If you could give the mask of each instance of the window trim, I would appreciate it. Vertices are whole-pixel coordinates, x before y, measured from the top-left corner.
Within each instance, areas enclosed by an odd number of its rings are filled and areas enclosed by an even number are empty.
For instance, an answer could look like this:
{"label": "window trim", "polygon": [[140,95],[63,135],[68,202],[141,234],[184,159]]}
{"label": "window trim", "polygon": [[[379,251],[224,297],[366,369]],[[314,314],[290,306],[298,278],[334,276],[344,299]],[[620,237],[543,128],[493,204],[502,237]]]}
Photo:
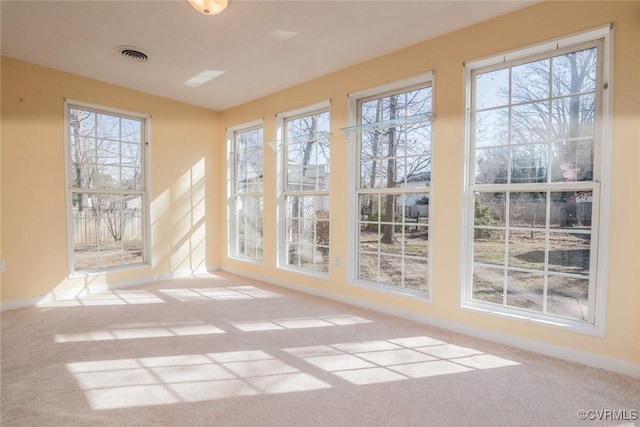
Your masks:
{"label": "window trim", "polygon": [[[79,278],[119,271],[143,268],[152,266],[152,240],[150,214],[151,208],[151,190],[152,186],[150,166],[151,150],[151,115],[97,104],[84,102],[73,99],[64,98],[64,135],[66,212],[67,218],[67,240],[68,278]],[[70,109],[75,108],[98,113],[117,115],[121,118],[130,118],[142,121],[143,140],[141,142],[141,163],[143,170],[143,188],[140,192],[143,200],[142,207],[142,247],[143,257],[142,262],[129,264],[119,265],[89,270],[75,270],[74,253],[74,230],[72,201],[73,195],[73,187],[70,180],[71,160]]]}
{"label": "window trim", "polygon": [[[385,293],[418,298],[422,301],[429,302],[433,300],[433,286],[431,286],[433,274],[433,251],[429,249],[428,258],[428,287],[427,292],[362,280],[358,278],[358,269],[359,209],[358,203],[359,185],[359,167],[350,169],[348,176],[347,232],[348,240],[347,267],[347,278],[350,285],[367,289],[373,289]],[[428,71],[418,75],[353,92],[347,95],[348,99],[347,123],[349,127],[358,127],[360,102],[366,99],[371,99],[395,92],[399,93],[423,86],[430,86],[432,90],[432,110],[435,110],[436,96],[436,80],[434,71]],[[347,136],[349,145],[348,160],[348,165],[360,165],[360,156],[357,132],[348,132]],[[430,231],[436,220],[435,209],[430,209],[436,196],[436,185],[432,179],[429,188],[430,207],[429,211]],[[432,123],[432,165],[435,165],[433,154],[435,124]]]}
{"label": "window trim", "polygon": [[[286,252],[286,200],[287,192],[285,188],[287,184],[287,175],[285,171],[285,155],[284,144],[286,144],[286,124],[287,120],[298,118],[320,113],[329,112],[330,128],[333,122],[331,100],[326,100],[312,104],[276,114],[276,130],[277,140],[275,143],[275,149],[277,156],[277,195],[276,212],[277,222],[276,226],[277,230],[277,262],[276,266],[281,269],[316,278],[327,280],[331,277],[331,248],[328,256],[329,260],[327,272],[317,271],[317,272],[292,266],[286,262],[287,253]],[[329,188],[326,192],[326,196],[331,200],[332,188],[331,183]],[[315,190],[312,195],[317,193]]]}
{"label": "window trim", "polygon": [[237,254],[235,250],[235,218],[236,220],[235,209],[237,160],[236,145],[236,135],[240,132],[250,131],[258,129],[262,129],[263,133],[262,149],[263,153],[263,185],[262,198],[264,204],[264,155],[265,151],[264,130],[264,121],[262,118],[234,126],[226,129],[227,143],[227,243],[227,256],[232,259],[255,264],[264,265],[264,256],[260,259],[242,256]]}
{"label": "window trim", "polygon": [[[527,322],[600,337],[606,334],[606,306],[610,212],[610,198],[613,104],[613,23],[593,29],[569,35],[485,58],[464,62],[465,107],[464,160],[464,174],[462,182],[462,229],[463,243],[461,247],[460,279],[460,304],[461,308],[505,318],[516,319]],[[472,272],[473,220],[473,180],[474,163],[470,156],[475,152],[471,135],[473,130],[472,115],[473,96],[472,91],[472,72],[478,69],[501,68],[500,65],[509,62],[509,66],[515,66],[519,61],[526,62],[541,57],[549,58],[557,52],[578,50],[581,46],[589,43],[597,45],[600,40],[602,53],[598,71],[602,86],[595,88],[599,94],[600,122],[594,133],[594,167],[598,174],[592,182],[593,194],[599,205],[592,230],[592,237],[597,243],[590,255],[591,263],[597,269],[594,276],[595,295],[589,298],[588,308],[594,310],[593,322],[576,320],[486,303],[471,299],[472,283]],[[542,190],[538,183],[526,184],[515,184],[519,191]],[[486,184],[487,190],[500,188],[505,191],[513,191],[513,184]],[[544,184],[557,184],[558,191],[563,188],[562,182]],[[571,188],[577,190],[578,183]],[[554,186],[547,191],[555,191]]]}

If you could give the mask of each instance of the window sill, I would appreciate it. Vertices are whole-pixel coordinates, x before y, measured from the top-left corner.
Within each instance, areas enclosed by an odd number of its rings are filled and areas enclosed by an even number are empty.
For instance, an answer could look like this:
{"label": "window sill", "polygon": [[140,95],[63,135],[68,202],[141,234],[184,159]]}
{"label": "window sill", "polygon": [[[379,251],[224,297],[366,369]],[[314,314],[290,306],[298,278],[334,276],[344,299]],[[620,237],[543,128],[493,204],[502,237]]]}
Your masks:
{"label": "window sill", "polygon": [[356,279],[349,283],[352,285],[361,288],[373,290],[389,294],[399,295],[404,297],[419,298],[424,301],[430,302],[431,298],[428,290],[424,291],[414,289],[397,287],[392,285],[388,285]]}
{"label": "window sill", "polygon": [[474,301],[465,301],[461,304],[461,308],[472,311],[505,319],[511,319],[541,326],[550,327],[567,331],[600,337],[604,337],[604,327],[592,324],[585,321],[573,320],[565,318],[508,308],[491,304]]}
{"label": "window sill", "polygon": [[74,279],[111,273],[130,270],[133,270],[151,267],[151,263],[142,263],[130,264],[122,266],[116,266],[100,269],[77,271],[73,271],[69,276],[70,279]]}

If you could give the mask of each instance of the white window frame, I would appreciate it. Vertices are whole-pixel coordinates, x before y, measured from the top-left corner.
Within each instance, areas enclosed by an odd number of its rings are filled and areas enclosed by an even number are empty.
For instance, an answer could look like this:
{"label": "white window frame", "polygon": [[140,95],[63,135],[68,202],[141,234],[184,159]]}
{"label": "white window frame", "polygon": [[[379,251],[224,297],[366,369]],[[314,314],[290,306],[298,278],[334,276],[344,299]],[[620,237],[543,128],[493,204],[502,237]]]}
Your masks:
{"label": "white window frame", "polygon": [[[463,220],[462,231],[463,239],[461,270],[461,307],[497,316],[603,337],[605,332],[607,274],[609,235],[610,180],[612,136],[613,60],[613,24],[601,27],[486,58],[464,62],[466,110],[465,148],[465,174],[463,184]],[[483,191],[566,191],[567,184],[562,182],[537,184],[475,184],[475,151],[472,134],[474,130],[473,117],[472,71],[491,67],[504,68],[500,64],[514,66],[519,62],[551,57],[564,51],[580,50],[581,46],[602,41],[599,46],[602,50],[597,72],[600,79],[596,85],[597,115],[594,148],[594,178],[586,187],[593,190],[594,208],[591,233],[594,242],[590,256],[590,278],[588,302],[589,317],[586,321],[494,304],[472,299],[473,276],[474,192],[480,185]],[[573,191],[582,191],[582,182],[577,182],[569,188]]]}
{"label": "white window frame", "polygon": [[[150,204],[151,184],[150,162],[151,120],[150,115],[69,99],[64,99],[64,130],[65,152],[65,173],[66,193],[68,265],[69,277],[81,277],[113,271],[133,269],[150,266],[152,263],[150,250],[151,246]],[[117,194],[139,194],[142,199],[142,261],[138,263],[125,264],[86,270],[75,270],[74,243],[73,195],[75,190],[71,181],[71,152],[70,111],[73,108],[95,113],[110,115],[142,121],[141,159],[142,177],[142,190],[91,190],[86,192]]]}
{"label": "white window frame", "polygon": [[[427,284],[427,291],[389,285],[358,279],[359,263],[358,247],[359,243],[359,225],[360,211],[358,202],[360,173],[360,151],[358,131],[350,131],[346,128],[349,145],[349,164],[358,166],[350,169],[348,176],[349,199],[348,206],[348,260],[347,264],[349,283],[355,286],[374,289],[382,292],[419,298],[424,301],[431,301],[433,297],[432,278],[432,262],[433,250],[429,250],[427,260],[428,265]],[[432,90],[432,107],[435,108],[435,99],[436,93],[434,72],[430,71],[415,76],[348,94],[348,123],[353,128],[358,128],[360,117],[360,111],[359,104],[362,99],[385,95],[394,92],[400,92],[404,90],[411,90],[421,86],[430,86]],[[432,178],[427,191],[429,195],[429,231],[436,220],[434,205],[435,201],[436,187]],[[436,161],[432,155],[431,164],[433,169]],[[430,234],[429,243],[431,249],[433,240]],[[432,137],[432,153],[435,144]],[[431,113],[430,121],[436,115]]]}
{"label": "white window frame", "polygon": [[[328,272],[315,271],[294,266],[288,263],[287,236],[287,208],[286,204],[287,196],[291,194],[287,189],[287,164],[288,162],[286,146],[286,122],[289,120],[321,113],[328,112],[331,120],[331,101],[327,100],[315,104],[276,114],[277,140],[273,145],[278,155],[278,165],[277,172],[278,176],[277,215],[278,221],[277,266],[279,268],[314,277],[324,279],[329,279],[331,272],[331,249],[327,255],[328,261]],[[326,197],[331,198],[331,190],[332,184],[329,184],[329,188],[325,191],[294,192],[297,194]],[[331,201],[329,210],[331,212]]]}
{"label": "white window frame", "polygon": [[[264,151],[265,147],[264,140],[264,123],[263,119],[259,119],[236,126],[227,129],[227,217],[227,252],[229,257],[238,260],[259,264],[264,264],[264,247],[262,257],[251,257],[239,254],[236,246],[237,238],[235,231],[237,223],[236,206],[236,197],[241,194],[247,196],[261,198],[264,207]],[[263,177],[262,183],[263,187],[262,192],[252,193],[241,193],[237,191],[237,134],[250,131],[262,129],[263,135],[262,145]],[[262,245],[264,246],[264,235]]]}

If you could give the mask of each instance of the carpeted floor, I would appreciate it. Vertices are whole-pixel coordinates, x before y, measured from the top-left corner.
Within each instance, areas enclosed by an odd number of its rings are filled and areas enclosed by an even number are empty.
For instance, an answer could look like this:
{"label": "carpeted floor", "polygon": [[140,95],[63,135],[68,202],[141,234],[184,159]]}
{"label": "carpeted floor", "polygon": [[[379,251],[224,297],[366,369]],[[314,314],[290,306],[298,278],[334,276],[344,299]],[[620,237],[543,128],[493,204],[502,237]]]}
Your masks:
{"label": "carpeted floor", "polygon": [[[635,379],[456,334],[409,321],[275,287],[225,273],[196,278],[180,279],[52,303],[39,307],[4,312],[1,316],[1,425],[8,426],[516,426],[572,426],[611,425],[640,426],[640,380]],[[580,421],[580,410],[586,411],[587,421]]]}

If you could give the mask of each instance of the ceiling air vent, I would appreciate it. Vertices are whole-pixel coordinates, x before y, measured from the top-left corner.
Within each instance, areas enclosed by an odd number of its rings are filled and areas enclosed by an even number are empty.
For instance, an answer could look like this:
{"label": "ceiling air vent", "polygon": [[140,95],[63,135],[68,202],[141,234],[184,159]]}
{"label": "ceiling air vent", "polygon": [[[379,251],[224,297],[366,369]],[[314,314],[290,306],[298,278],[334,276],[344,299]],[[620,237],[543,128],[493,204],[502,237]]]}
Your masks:
{"label": "ceiling air vent", "polygon": [[132,46],[120,46],[116,48],[117,52],[127,59],[131,60],[135,62],[145,62],[148,60],[148,56],[140,49]]}

